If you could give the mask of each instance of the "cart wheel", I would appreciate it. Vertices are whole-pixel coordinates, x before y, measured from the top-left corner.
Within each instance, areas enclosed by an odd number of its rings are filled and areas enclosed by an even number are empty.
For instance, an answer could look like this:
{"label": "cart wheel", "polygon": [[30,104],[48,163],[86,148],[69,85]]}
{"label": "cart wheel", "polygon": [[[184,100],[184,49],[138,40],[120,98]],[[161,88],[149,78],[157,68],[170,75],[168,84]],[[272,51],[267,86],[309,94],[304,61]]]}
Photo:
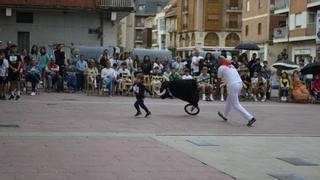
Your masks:
{"label": "cart wheel", "polygon": [[199,107],[198,106],[194,106],[190,104],[187,104],[184,108],[185,112],[190,115],[197,115],[200,111]]}

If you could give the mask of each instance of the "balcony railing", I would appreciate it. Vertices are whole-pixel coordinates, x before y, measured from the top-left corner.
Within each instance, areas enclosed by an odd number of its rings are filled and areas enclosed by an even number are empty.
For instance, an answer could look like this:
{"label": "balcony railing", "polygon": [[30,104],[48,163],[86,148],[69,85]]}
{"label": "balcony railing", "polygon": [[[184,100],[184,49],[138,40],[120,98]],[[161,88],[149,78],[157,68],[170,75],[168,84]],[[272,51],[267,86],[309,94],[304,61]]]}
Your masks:
{"label": "balcony railing", "polygon": [[133,1],[131,0],[100,0],[99,2],[99,6],[105,8],[132,8],[133,6]]}
{"label": "balcony railing", "polygon": [[274,32],[273,35],[274,39],[277,39],[288,38],[288,27],[280,27],[278,28],[274,28]]}
{"label": "balcony railing", "polygon": [[184,12],[188,11],[188,6],[186,4],[184,7],[183,5],[183,10]]}
{"label": "balcony railing", "polygon": [[313,3],[320,2],[320,0],[308,0],[308,3]]}
{"label": "balcony railing", "polygon": [[136,22],[135,25],[137,27],[145,27],[145,24],[140,22]]}
{"label": "balcony railing", "polygon": [[306,34],[307,36],[311,36],[316,35],[316,24],[314,23],[310,23],[308,24],[307,25],[307,29]]}
{"label": "balcony railing", "polygon": [[276,10],[288,8],[290,7],[289,4],[289,0],[276,0],[275,3],[275,8],[274,6],[275,10]]}

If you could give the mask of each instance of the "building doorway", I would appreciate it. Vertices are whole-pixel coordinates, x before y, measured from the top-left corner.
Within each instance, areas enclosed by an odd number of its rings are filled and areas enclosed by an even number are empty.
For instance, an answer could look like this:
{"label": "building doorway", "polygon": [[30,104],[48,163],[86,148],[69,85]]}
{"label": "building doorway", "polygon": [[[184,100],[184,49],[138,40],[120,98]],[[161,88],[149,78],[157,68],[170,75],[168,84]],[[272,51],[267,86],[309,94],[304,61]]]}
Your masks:
{"label": "building doorway", "polygon": [[30,32],[18,32],[18,39],[17,37],[18,41],[17,42],[18,49],[21,53],[24,49],[26,49],[28,53],[30,49]]}

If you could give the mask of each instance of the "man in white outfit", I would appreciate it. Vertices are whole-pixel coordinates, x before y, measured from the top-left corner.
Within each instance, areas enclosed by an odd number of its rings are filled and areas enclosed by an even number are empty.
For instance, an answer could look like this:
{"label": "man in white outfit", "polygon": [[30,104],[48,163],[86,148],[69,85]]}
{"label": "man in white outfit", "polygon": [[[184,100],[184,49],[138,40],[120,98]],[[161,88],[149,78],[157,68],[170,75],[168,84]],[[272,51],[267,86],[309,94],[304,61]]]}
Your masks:
{"label": "man in white outfit", "polygon": [[219,112],[218,113],[218,114],[222,119],[226,121],[228,120],[228,116],[230,112],[232,107],[239,111],[243,117],[247,120],[248,120],[247,126],[250,127],[256,120],[246,109],[241,106],[238,96],[241,91],[243,86],[241,78],[237,70],[224,56],[220,56],[219,59],[219,63],[220,67],[218,69],[218,78],[223,79],[224,81],[227,85],[227,91],[228,95],[227,97],[225,109],[223,114]]}

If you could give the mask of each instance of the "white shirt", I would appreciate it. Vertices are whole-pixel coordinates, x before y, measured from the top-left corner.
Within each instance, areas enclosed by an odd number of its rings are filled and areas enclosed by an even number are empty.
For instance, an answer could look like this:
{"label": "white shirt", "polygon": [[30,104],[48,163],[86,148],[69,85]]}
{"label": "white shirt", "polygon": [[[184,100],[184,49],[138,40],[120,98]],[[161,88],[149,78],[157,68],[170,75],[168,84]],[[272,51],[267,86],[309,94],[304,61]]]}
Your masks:
{"label": "white shirt", "polygon": [[184,80],[188,80],[193,79],[191,75],[183,75],[182,78]]}
{"label": "white shirt", "polygon": [[218,70],[218,78],[222,78],[225,83],[226,83],[228,87],[234,83],[239,83],[239,82],[243,83],[242,82],[241,78],[237,70],[232,64],[230,67],[224,66],[226,65],[221,65]]}
{"label": "white shirt", "polygon": [[163,68],[163,66],[164,65],[155,63],[153,64],[153,68],[154,70],[157,66],[159,69],[160,70],[164,69]]}
{"label": "white shirt", "polygon": [[8,72],[7,71],[9,67],[9,64],[7,59],[3,59],[3,63],[0,67],[0,77],[5,77],[9,74],[7,74]]}
{"label": "white shirt", "polygon": [[115,70],[112,68],[106,69],[108,68],[104,68],[101,72],[101,78],[105,79],[116,78],[116,74],[117,75]]}
{"label": "white shirt", "polygon": [[191,68],[193,71],[193,73],[195,73],[199,72],[199,64],[195,64],[195,63],[199,63],[201,59],[205,59],[201,56],[193,56],[192,59]]}
{"label": "white shirt", "polygon": [[123,74],[121,75],[126,75],[130,76],[130,71],[127,69],[123,69],[121,68],[117,71],[117,75]]}

